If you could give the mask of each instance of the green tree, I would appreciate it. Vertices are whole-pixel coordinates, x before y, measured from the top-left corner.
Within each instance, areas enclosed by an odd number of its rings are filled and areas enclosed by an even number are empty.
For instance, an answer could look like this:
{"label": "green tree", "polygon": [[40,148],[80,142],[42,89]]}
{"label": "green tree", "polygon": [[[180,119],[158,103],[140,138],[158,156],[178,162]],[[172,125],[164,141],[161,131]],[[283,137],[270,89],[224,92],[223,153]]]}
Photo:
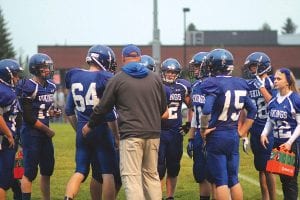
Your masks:
{"label": "green tree", "polygon": [[15,58],[16,53],[15,52],[10,38],[10,34],[6,28],[6,24],[4,18],[2,14],[2,10],[0,6],[0,59],[9,58]]}
{"label": "green tree", "polygon": [[281,33],[284,34],[292,34],[296,32],[297,26],[298,25],[294,24],[292,20],[290,19],[292,18],[287,18],[285,23],[283,27],[282,26],[282,30]]}
{"label": "green tree", "polygon": [[264,23],[261,28],[260,30],[265,31],[271,31],[271,28],[269,24],[268,23]]}
{"label": "green tree", "polygon": [[192,23],[190,23],[187,30],[190,31],[197,31],[196,26]]}

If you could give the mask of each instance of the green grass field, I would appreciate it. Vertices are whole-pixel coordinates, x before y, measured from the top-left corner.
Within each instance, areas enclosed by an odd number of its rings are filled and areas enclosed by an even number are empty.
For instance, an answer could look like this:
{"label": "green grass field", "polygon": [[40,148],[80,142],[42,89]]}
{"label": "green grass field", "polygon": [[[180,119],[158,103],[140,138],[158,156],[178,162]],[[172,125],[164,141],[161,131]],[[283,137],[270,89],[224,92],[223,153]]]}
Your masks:
{"label": "green grass field", "polygon": [[[69,124],[51,124],[51,127],[55,130],[56,134],[54,138],[55,154],[56,159],[55,170],[51,180],[51,195],[53,200],[63,200],[66,185],[71,175],[73,174],[75,165],[74,155],[75,145],[75,133]],[[258,180],[258,175],[253,166],[253,157],[252,153],[246,154],[241,151],[240,168],[240,181],[242,185],[244,193],[244,199],[255,200],[261,199],[260,194],[260,190]],[[181,169],[176,190],[175,199],[187,200],[198,199],[198,186],[194,181],[192,173],[192,160],[187,156],[185,146],[186,148],[187,136],[184,142],[184,153],[181,164]],[[76,199],[81,200],[90,199],[89,188],[89,183],[90,177],[82,185],[80,191]],[[41,199],[39,187],[39,176],[34,182],[33,187],[32,199],[37,200]],[[277,199],[283,199],[280,182],[277,176]],[[124,200],[125,198],[123,189],[121,190],[117,199]],[[12,193],[9,189],[7,200],[12,200]]]}

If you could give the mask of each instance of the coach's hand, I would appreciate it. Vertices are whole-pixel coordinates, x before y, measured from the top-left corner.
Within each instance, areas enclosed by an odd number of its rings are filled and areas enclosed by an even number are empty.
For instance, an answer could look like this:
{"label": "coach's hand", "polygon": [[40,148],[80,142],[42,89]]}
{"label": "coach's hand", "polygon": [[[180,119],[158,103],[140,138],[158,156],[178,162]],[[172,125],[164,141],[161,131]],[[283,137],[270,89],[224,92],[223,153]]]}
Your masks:
{"label": "coach's hand", "polygon": [[86,123],[82,129],[82,133],[83,137],[86,137],[87,135],[91,130],[92,129],[88,126],[88,122],[87,125]]}

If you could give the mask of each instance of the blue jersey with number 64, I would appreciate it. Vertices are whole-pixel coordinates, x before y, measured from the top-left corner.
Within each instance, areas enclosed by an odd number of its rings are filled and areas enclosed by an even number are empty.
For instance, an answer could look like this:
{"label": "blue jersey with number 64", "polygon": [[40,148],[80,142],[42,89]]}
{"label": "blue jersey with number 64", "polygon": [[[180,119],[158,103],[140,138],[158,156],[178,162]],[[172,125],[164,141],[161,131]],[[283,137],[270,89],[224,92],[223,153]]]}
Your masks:
{"label": "blue jersey with number 64", "polygon": [[[93,107],[98,104],[103,94],[103,92],[108,81],[113,75],[112,73],[105,71],[91,71],[78,68],[75,68],[69,71],[68,71],[65,77],[66,88],[69,89],[74,103],[78,119],[77,118],[78,122],[87,122],[89,119],[93,111]],[[107,121],[112,121],[116,119],[116,115],[113,111],[105,118],[108,118]],[[72,107],[68,101],[66,107],[66,112],[72,109]]]}

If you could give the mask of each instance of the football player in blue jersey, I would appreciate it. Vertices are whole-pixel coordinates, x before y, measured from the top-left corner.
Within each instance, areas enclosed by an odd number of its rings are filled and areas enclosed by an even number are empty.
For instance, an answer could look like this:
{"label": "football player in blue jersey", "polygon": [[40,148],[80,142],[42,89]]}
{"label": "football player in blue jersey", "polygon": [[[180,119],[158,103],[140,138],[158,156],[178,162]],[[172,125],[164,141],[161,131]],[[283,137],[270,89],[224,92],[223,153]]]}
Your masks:
{"label": "football player in blue jersey", "polygon": [[20,89],[19,94],[21,106],[23,111],[23,122],[21,130],[21,135],[24,157],[24,175],[21,181],[22,199],[26,200],[31,199],[32,185],[32,181],[36,178],[39,165],[41,174],[40,185],[43,199],[50,199],[50,177],[53,173],[54,167],[54,150],[52,141],[52,137],[55,135],[54,131],[49,128],[49,123],[50,113],[53,113],[53,95],[56,89],[55,84],[50,79],[53,74],[53,61],[47,54],[37,53],[32,56],[29,60],[29,72],[34,76],[30,79],[23,79],[18,86]]}
{"label": "football player in blue jersey", "polygon": [[[87,137],[83,137],[81,129],[88,121],[95,105],[100,101],[107,82],[113,76],[112,72],[115,65],[115,54],[109,47],[102,45],[94,45],[89,50],[87,54],[86,61],[89,66],[89,70],[75,68],[68,71],[65,78],[66,84],[66,88],[70,90],[66,108],[66,113],[71,124],[76,132],[76,168],[75,172],[68,182],[65,194],[65,200],[74,199],[78,192],[82,182],[84,182],[89,172],[90,165],[92,165],[93,175],[92,185],[95,180],[103,183],[102,185],[103,199],[115,199],[116,194],[114,176],[118,170],[117,157],[114,144],[114,138],[109,127],[109,124],[116,133],[115,134],[117,146],[118,144],[118,137],[116,115],[113,109],[107,116],[106,122],[101,124],[94,129]],[[95,198],[94,193],[96,191],[91,191],[92,197]],[[118,186],[121,185],[119,180]]]}
{"label": "football player in blue jersey", "polygon": [[[182,103],[184,103],[189,106],[190,105],[190,101],[191,83],[183,79],[179,79],[180,74],[182,69],[180,64],[175,58],[169,58],[162,62],[161,67],[161,73],[164,85],[166,89],[166,93],[169,94],[169,98],[167,99],[168,105],[169,115],[168,119],[162,119],[161,133],[160,138],[160,143],[158,155],[158,170],[161,182],[163,188],[163,180],[166,173],[167,173],[166,180],[166,191],[167,199],[173,199],[176,187],[177,182],[177,178],[180,170],[180,161],[182,157],[183,151],[183,139],[184,131],[188,132],[188,130],[183,130],[182,125],[182,115],[181,111]],[[184,127],[189,127],[188,122]]]}
{"label": "football player in blue jersey", "polygon": [[[271,61],[268,55],[262,52],[253,52],[246,58],[245,63],[245,67],[248,71],[249,76],[253,79],[247,80],[249,87],[249,95],[253,102],[257,108],[257,114],[253,124],[249,131],[250,135],[250,142],[252,151],[254,155],[254,164],[256,169],[259,173],[259,180],[261,189],[262,199],[265,200],[271,199],[271,200],[276,198],[275,181],[275,176],[271,173],[266,172],[266,166],[267,160],[269,160],[272,149],[273,143],[273,136],[271,133],[268,138],[269,142],[267,150],[261,145],[260,140],[260,136],[262,132],[268,117],[267,106],[272,97],[272,91],[274,87],[273,82],[275,77],[267,75],[272,69],[271,65]],[[247,136],[242,140],[247,142]],[[244,148],[245,151],[248,150]]]}
{"label": "football player in blue jersey", "polygon": [[150,70],[154,72],[156,71],[156,65],[155,61],[151,56],[147,55],[141,55],[141,63],[145,66]]}
{"label": "football player in blue jersey", "polygon": [[268,136],[269,134],[273,134],[274,138],[274,143],[273,148],[279,147],[286,151],[293,151],[296,156],[295,168],[295,172],[294,176],[290,177],[291,176],[280,175],[280,179],[282,184],[282,188],[285,200],[298,200],[298,191],[299,189],[297,179],[299,171],[300,157],[300,99],[299,92],[296,86],[296,82],[293,72],[286,68],[281,68],[276,71],[275,75],[274,86],[277,89],[278,93],[274,93],[271,100],[268,105],[268,118],[265,126],[261,135],[261,144],[267,149],[270,142]]}
{"label": "football player in blue jersey", "polygon": [[[234,60],[232,55],[227,49],[214,49],[207,56],[207,64],[210,70],[211,76],[203,81],[200,87],[201,93],[205,95],[205,103],[202,110],[201,123],[201,129],[200,131],[206,143],[207,166],[209,174],[209,178],[216,186],[216,199],[221,200],[228,200],[231,194],[231,199],[243,199],[243,191],[238,179],[239,157],[239,136],[245,136],[252,124],[257,111],[255,106],[248,95],[248,87],[247,82],[243,79],[231,76],[234,67],[233,62]],[[246,119],[238,131],[238,120],[241,109],[247,109],[247,114]],[[228,187],[230,190],[230,195],[229,192]]]}
{"label": "football player in blue jersey", "polygon": [[13,171],[16,149],[14,148],[15,142],[14,138],[15,138],[17,133],[16,126],[16,120],[18,112],[18,103],[16,94],[14,88],[17,83],[19,79],[19,73],[23,70],[20,66],[18,62],[12,59],[4,59],[0,61],[0,172],[0,199],[6,199],[6,192],[12,185],[14,180],[13,175]]}
{"label": "football player in blue jersey", "polygon": [[193,108],[193,114],[191,122],[191,127],[189,132],[189,136],[187,148],[187,153],[191,159],[193,157],[193,173],[195,181],[200,184],[199,185],[200,200],[209,200],[212,193],[212,199],[214,199],[214,186],[207,181],[208,176],[206,168],[206,159],[203,148],[204,142],[201,136],[200,131],[201,123],[200,119],[202,112],[202,108],[205,103],[205,96],[200,92],[199,87],[205,78],[209,77],[209,72],[208,68],[206,64],[206,57],[208,54],[208,52],[197,52],[193,57],[189,64],[189,73],[192,78],[196,80],[193,84],[192,89],[191,97]]}

